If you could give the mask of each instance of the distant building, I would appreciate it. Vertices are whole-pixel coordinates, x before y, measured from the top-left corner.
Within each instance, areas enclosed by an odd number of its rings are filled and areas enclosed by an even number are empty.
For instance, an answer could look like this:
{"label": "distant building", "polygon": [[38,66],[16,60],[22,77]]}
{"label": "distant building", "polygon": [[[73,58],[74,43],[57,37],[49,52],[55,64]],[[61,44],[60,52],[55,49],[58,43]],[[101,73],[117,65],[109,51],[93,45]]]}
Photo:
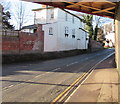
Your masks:
{"label": "distant building", "polygon": [[23,32],[35,33],[37,29],[37,25],[28,25],[30,26],[25,26],[20,30]]}
{"label": "distant building", "polygon": [[104,33],[106,41],[107,46],[106,44],[105,47],[114,47],[115,45],[115,34],[114,27],[114,23],[111,22],[109,23],[104,24],[102,28],[103,28]]}
{"label": "distant building", "polygon": [[97,41],[104,43],[102,42],[105,41],[105,36],[103,32],[103,29],[101,28],[98,29],[97,37]]}
{"label": "distant building", "polygon": [[69,50],[80,49],[87,49],[88,47],[88,34],[84,29],[84,23],[81,22],[79,17],[65,10],[64,10],[57,8],[51,7],[47,7],[43,6],[46,8],[35,9],[33,10],[35,13],[35,24],[41,24],[43,25],[44,37],[44,52],[61,51]]}
{"label": "distant building", "polygon": [[102,29],[103,27],[104,34],[106,34],[106,35],[113,31],[114,31],[114,23],[113,22],[109,22],[104,24],[103,23]]}

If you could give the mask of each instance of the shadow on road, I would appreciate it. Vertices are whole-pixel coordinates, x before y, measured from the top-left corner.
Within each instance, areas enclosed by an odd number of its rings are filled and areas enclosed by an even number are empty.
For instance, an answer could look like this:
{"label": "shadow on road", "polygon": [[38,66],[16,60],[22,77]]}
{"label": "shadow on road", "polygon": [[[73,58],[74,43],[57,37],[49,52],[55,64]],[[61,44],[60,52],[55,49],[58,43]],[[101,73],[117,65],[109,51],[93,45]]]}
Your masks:
{"label": "shadow on road", "polygon": [[[34,73],[29,73],[29,71],[32,72],[32,71],[35,72],[35,71],[39,73],[40,72],[53,72],[53,70],[55,70],[54,72],[59,72],[70,73],[74,73],[87,72],[90,68],[96,64],[96,61],[94,61],[98,59],[98,58],[96,54],[101,54],[104,53],[104,56],[108,54],[109,53],[114,52],[114,50],[104,50],[98,53],[99,52],[97,52],[89,54],[80,55],[66,58],[51,60],[41,62],[37,62],[33,63],[35,62],[27,63],[28,64],[25,63],[21,65],[17,64],[19,65],[9,65],[3,66],[2,72],[2,76],[17,75],[34,75]],[[97,67],[97,69],[114,68],[115,66],[115,57],[114,55],[112,56],[103,62]],[[66,65],[66,63],[72,63],[72,64],[68,64],[67,68]],[[28,73],[24,73],[24,71],[28,71]],[[71,62],[77,62],[78,60],[78,63],[73,63]],[[57,68],[60,68],[60,70],[57,70]],[[100,55],[99,56],[99,60],[100,60]],[[95,56],[96,55],[96,58]]]}
{"label": "shadow on road", "polygon": [[[34,82],[30,81],[21,81],[9,80],[2,80],[2,81],[10,82],[17,83],[23,83],[34,84],[32,85],[36,84],[40,85],[41,84],[45,85],[49,85],[62,86],[66,86],[67,87],[71,85],[60,84],[48,83],[35,82],[34,80]],[[76,87],[78,86],[73,86]],[[1,80],[0,80],[0,81],[1,81]]]}

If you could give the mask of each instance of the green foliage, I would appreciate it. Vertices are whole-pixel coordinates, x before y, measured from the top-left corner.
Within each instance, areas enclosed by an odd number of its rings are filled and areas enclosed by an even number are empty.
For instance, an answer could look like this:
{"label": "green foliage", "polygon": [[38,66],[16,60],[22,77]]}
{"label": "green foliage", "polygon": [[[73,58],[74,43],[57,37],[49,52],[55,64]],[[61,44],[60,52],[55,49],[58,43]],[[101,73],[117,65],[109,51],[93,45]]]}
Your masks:
{"label": "green foliage", "polygon": [[3,28],[4,30],[8,29],[13,30],[14,29],[13,25],[10,24],[9,20],[11,17],[10,12],[8,10],[7,12],[3,12],[2,19]]}
{"label": "green foliage", "polygon": [[89,34],[89,38],[92,38],[93,34],[93,27],[92,23],[93,19],[93,15],[82,15],[83,19],[82,20],[85,24],[85,28],[88,32]]}
{"label": "green foliage", "polygon": [[[96,17],[98,16],[94,17],[95,19],[94,21],[93,19],[93,15],[87,14],[89,15],[82,15],[82,22],[86,23],[85,24],[85,28],[88,32],[89,36],[90,39],[97,40],[97,36],[99,28],[100,20],[101,17]],[[93,30],[93,22],[97,23],[96,24],[95,28]]]}

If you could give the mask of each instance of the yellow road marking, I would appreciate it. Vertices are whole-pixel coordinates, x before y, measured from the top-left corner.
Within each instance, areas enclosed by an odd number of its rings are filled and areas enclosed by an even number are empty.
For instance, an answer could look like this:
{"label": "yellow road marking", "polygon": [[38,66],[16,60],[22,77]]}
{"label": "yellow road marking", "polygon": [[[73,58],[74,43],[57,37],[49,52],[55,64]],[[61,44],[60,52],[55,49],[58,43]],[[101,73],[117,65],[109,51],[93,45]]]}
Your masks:
{"label": "yellow road marking", "polygon": [[55,104],[68,90],[73,87],[76,83],[84,78],[85,78],[86,75],[90,73],[88,72],[90,72],[96,68],[98,64],[99,64],[106,59],[114,54],[116,52],[114,52],[112,53],[104,58],[104,59],[100,61],[92,67],[89,71],[85,73],[80,77],[77,79],[66,89],[59,95],[58,94],[57,98],[54,99],[51,104]]}
{"label": "yellow road marking", "polygon": [[53,104],[59,100],[67,91],[71,88],[79,81],[83,78],[85,77],[83,76],[85,76],[93,69],[91,69],[86,73],[85,73],[80,77],[77,79],[65,90],[55,99],[53,100],[51,104]]}

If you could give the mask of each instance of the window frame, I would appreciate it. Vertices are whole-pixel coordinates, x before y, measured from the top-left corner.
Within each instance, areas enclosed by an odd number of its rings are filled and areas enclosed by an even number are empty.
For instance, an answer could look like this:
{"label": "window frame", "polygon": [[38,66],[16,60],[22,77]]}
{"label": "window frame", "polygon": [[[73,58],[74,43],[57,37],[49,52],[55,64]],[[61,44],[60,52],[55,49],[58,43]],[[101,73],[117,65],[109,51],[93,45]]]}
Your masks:
{"label": "window frame", "polygon": [[66,25],[65,27],[65,37],[68,37],[69,35],[69,29]]}
{"label": "window frame", "polygon": [[68,21],[68,13],[65,13],[65,21]]}
{"label": "window frame", "polygon": [[75,23],[75,19],[73,15],[72,17],[72,23],[74,24]]}
{"label": "window frame", "polygon": [[72,29],[72,38],[75,38],[75,34],[76,30],[74,29]]}
{"label": "window frame", "polygon": [[50,18],[50,19],[54,19],[54,9],[51,9]]}
{"label": "window frame", "polygon": [[49,27],[49,35],[53,35],[53,27]]}

